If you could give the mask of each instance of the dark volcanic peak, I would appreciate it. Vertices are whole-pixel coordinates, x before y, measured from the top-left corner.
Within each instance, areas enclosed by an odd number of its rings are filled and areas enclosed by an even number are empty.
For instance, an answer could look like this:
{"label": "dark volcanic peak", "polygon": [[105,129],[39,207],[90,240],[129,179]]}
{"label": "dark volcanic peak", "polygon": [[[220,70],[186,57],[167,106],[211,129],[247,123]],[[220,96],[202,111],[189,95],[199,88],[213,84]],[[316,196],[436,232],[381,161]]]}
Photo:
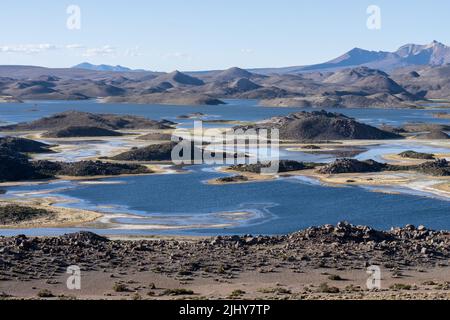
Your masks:
{"label": "dark volcanic peak", "polygon": [[388,74],[382,71],[362,66],[362,67],[349,68],[338,71],[329,75],[324,81],[330,83],[341,83],[350,84],[364,78],[374,76],[385,77],[389,77]]}
{"label": "dark volcanic peak", "polygon": [[397,139],[402,138],[400,135],[382,130],[359,122],[342,114],[335,113],[331,113],[324,111],[316,111],[314,112],[304,112],[294,113],[284,117],[276,117],[263,122],[258,123],[254,126],[248,126],[244,128],[278,128],[280,132],[280,138],[287,140],[336,140],[359,139]]}
{"label": "dark volcanic peak", "polygon": [[407,61],[409,64],[422,65],[440,66],[445,64],[450,63],[450,48],[443,44],[437,41],[433,41],[432,43],[426,45],[408,44],[401,47],[396,51],[396,54]]}
{"label": "dark volcanic peak", "polygon": [[242,93],[239,97],[245,99],[271,99],[284,97],[289,95],[289,92],[283,89],[273,86],[269,87],[262,87],[252,90],[251,91]]}
{"label": "dark volcanic peak", "polygon": [[366,89],[377,93],[386,92],[393,94],[397,94],[406,92],[406,90],[388,76],[385,72],[365,67],[359,67],[355,68],[341,70],[334,73],[325,79],[323,83],[330,83],[351,86]]}
{"label": "dark volcanic peak", "polygon": [[380,172],[386,168],[386,164],[379,163],[373,160],[360,161],[355,159],[349,159],[343,158],[345,159],[337,159],[336,161],[325,166],[319,170],[319,173],[324,174],[332,174],[353,173]]}
{"label": "dark volcanic peak", "polygon": [[171,134],[167,134],[156,132],[150,132],[152,133],[145,134],[140,136],[136,138],[137,140],[152,141],[169,141],[172,139],[172,135]]}
{"label": "dark volcanic peak", "polygon": [[310,71],[324,69],[331,69],[362,65],[364,64],[382,60],[387,58],[391,53],[380,51],[370,51],[359,48],[354,48],[343,55],[337,58],[325,63],[311,66],[304,67],[301,71]]}
{"label": "dark volcanic peak", "polygon": [[28,157],[25,153],[42,153],[51,152],[48,148],[49,146],[45,144],[27,139],[11,137],[0,138],[0,182],[13,181],[48,178],[48,176],[42,173],[36,171],[29,161]]}
{"label": "dark volcanic peak", "polygon": [[419,73],[415,71],[412,71],[408,73],[408,77],[409,76],[413,78],[419,78],[420,76],[420,74]]}
{"label": "dark volcanic peak", "polygon": [[9,149],[15,152],[26,153],[45,153],[50,152],[48,148],[50,147],[49,145],[36,141],[28,139],[15,137],[11,137],[0,137],[0,147],[2,150]]}
{"label": "dark volcanic peak", "polygon": [[108,114],[98,114],[76,111],[67,111],[27,123],[21,123],[3,127],[4,130],[19,130],[30,131],[49,130],[64,129],[68,127],[78,126],[82,124],[85,126],[114,130],[123,129],[166,129],[171,128],[167,122],[156,121],[137,116]]}
{"label": "dark volcanic peak", "polygon": [[113,176],[125,174],[136,174],[151,173],[151,170],[144,166],[133,164],[112,163],[97,161],[85,161],[65,163],[63,162],[54,162],[43,160],[31,163],[34,169],[38,173],[50,176],[72,176],[76,177],[97,176]]}
{"label": "dark volcanic peak", "polygon": [[226,82],[234,80],[241,78],[247,78],[247,79],[251,78],[254,74],[246,70],[237,67],[233,67],[226,70],[222,71],[218,73],[214,76],[214,81]]}
{"label": "dark volcanic peak", "polygon": [[178,144],[174,142],[168,142],[170,143],[156,144],[145,147],[131,150],[131,151],[124,152],[115,156],[111,157],[112,160],[131,161],[172,161],[172,149]]}
{"label": "dark volcanic peak", "polygon": [[[311,169],[315,168],[315,167],[320,165],[320,164],[300,162],[291,160],[280,160],[277,162],[278,166],[278,172],[282,173],[296,171]],[[261,174],[262,168],[268,168],[272,163],[268,164],[264,164],[259,162],[254,164],[244,164],[234,165],[229,168],[233,170],[241,172],[247,172]]]}
{"label": "dark volcanic peak", "polygon": [[177,71],[170,72],[172,73],[162,75],[154,79],[154,82],[159,84],[162,83],[167,82],[171,84],[176,86],[178,85],[195,86],[199,86],[204,84],[205,83],[201,80],[176,70]]}
{"label": "dark volcanic peak", "polygon": [[421,134],[417,136],[418,139],[431,140],[446,140],[450,139],[450,136],[446,133],[443,131],[437,130],[433,130],[428,133]]}
{"label": "dark volcanic peak", "polygon": [[246,78],[241,78],[237,80],[236,80],[231,83],[230,88],[234,89],[240,92],[244,92],[254,90],[261,88],[261,86],[257,84]]}
{"label": "dark volcanic peak", "polygon": [[410,92],[428,99],[443,99],[447,100],[450,99],[450,83],[448,80],[450,76],[450,63],[442,66],[428,66],[403,68],[396,70],[392,73],[392,78],[399,83]]}
{"label": "dark volcanic peak", "polygon": [[157,87],[162,89],[165,90],[173,88],[173,85],[169,82],[166,81],[159,83]]}
{"label": "dark volcanic peak", "polygon": [[26,155],[7,147],[0,147],[0,182],[15,181],[50,178],[49,176],[37,171],[33,166]]}
{"label": "dark volcanic peak", "polygon": [[92,137],[115,136],[119,136],[123,135],[119,132],[108,129],[98,127],[82,126],[72,126],[66,128],[55,130],[50,131],[44,134],[43,137],[54,138],[60,138],[81,137]]}

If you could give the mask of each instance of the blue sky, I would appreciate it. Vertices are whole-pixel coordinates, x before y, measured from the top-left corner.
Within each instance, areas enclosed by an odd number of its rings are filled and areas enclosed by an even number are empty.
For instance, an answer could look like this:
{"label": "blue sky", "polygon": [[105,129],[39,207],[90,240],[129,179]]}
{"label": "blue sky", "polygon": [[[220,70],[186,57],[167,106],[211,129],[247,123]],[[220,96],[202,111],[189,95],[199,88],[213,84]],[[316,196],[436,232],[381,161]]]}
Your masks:
{"label": "blue sky", "polygon": [[[160,1],[130,0],[125,1],[87,0],[58,1],[52,0],[29,1],[19,0],[2,4],[0,12],[0,64],[18,64],[66,67],[85,61],[164,71],[220,69],[236,66],[245,67],[270,67],[313,64],[331,59],[355,47],[376,50],[394,50],[406,43],[429,43],[434,39],[450,45],[450,23],[447,15],[450,10],[450,0],[413,1],[401,0],[344,0],[340,1],[324,0],[279,0],[275,1],[255,0],[169,0]],[[81,8],[81,30],[70,30],[66,27],[67,7],[73,4]],[[369,30],[366,26],[367,15],[366,10],[369,5],[378,5],[381,10],[381,30]]]}

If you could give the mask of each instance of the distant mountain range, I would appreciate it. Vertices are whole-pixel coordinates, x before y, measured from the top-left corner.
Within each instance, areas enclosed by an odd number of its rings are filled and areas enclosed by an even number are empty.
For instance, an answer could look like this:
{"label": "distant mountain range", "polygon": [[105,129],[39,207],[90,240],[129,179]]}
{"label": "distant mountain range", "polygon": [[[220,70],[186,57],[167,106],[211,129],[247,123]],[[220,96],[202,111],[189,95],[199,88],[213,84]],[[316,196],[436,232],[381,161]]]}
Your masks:
{"label": "distant mountain range", "polygon": [[136,70],[130,69],[130,68],[118,65],[116,66],[107,65],[103,64],[99,65],[95,65],[87,62],[83,62],[83,63],[76,65],[71,68],[76,69],[82,69],[95,71],[99,71],[120,72],[130,72],[134,71],[139,72],[143,72],[147,70],[140,69]]}
{"label": "distant mountain range", "polygon": [[441,66],[450,63],[450,47],[447,46],[437,41],[434,41],[427,45],[408,44],[401,47],[396,52],[376,51],[371,51],[358,48],[354,48],[341,56],[324,63],[306,66],[297,66],[278,68],[266,68],[250,69],[249,71],[262,74],[278,73],[280,74],[314,72],[312,71],[328,72],[335,71],[339,69],[362,66],[389,72],[395,69],[411,66]]}
{"label": "distant mountain range", "polygon": [[[355,48],[340,56],[330,61],[318,64],[305,66],[295,66],[276,68],[260,68],[248,69],[247,71],[264,75],[273,73],[284,74],[306,73],[313,72],[332,72],[340,69],[364,66],[374,69],[390,72],[396,69],[411,66],[441,66],[450,63],[450,47],[447,46],[437,41],[434,41],[427,45],[409,44],[402,46],[395,52],[379,51],[371,51],[359,48]],[[72,67],[72,69],[81,69],[95,71],[122,72],[144,72],[147,70],[139,69],[133,69],[119,65],[115,66],[102,64],[96,65],[86,62],[82,63]],[[216,73],[218,70],[206,71],[186,72],[189,74],[199,74],[206,75],[210,73]]]}
{"label": "distant mountain range", "polygon": [[122,103],[204,105],[224,103],[221,99],[256,99],[265,106],[328,108],[336,107],[399,108],[421,107],[425,104],[450,101],[450,48],[436,41],[426,45],[407,44],[401,47],[395,52],[371,51],[356,48],[337,58],[322,64],[280,68],[246,70],[235,67],[225,70],[194,72],[186,72],[174,71],[169,73],[135,70],[122,66],[94,65],[86,62],[71,68],[48,68],[32,66],[0,66],[0,102],[31,100],[68,100],[101,98],[102,102]]}

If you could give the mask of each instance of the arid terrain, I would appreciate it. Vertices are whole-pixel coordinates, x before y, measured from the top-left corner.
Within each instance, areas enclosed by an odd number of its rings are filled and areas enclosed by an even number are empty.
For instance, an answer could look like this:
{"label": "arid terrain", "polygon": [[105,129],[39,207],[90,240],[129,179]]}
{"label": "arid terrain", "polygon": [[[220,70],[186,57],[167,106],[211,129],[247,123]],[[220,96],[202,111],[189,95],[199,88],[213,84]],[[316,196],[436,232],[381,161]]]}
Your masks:
{"label": "arid terrain", "polygon": [[[328,225],[311,228],[283,236],[148,236],[112,235],[104,237],[90,232],[78,232],[55,237],[9,236],[0,238],[0,295],[5,299],[245,299],[449,299],[450,283],[449,254],[449,232],[428,230],[425,226],[407,226],[386,231],[379,231],[363,226],[355,226],[342,222],[336,226]],[[89,113],[70,111],[28,122],[4,126],[7,136],[0,138],[1,188],[50,182],[75,180],[87,185],[106,183],[96,179],[133,175],[190,174],[181,167],[171,165],[171,151],[175,144],[169,141],[176,127],[174,122],[164,120],[156,121],[133,116]],[[278,175],[261,175],[262,163],[235,165],[219,168],[228,176],[204,182],[214,185],[268,181],[295,176],[312,178],[326,185],[380,186],[388,186],[410,187],[442,197],[449,197],[450,176],[449,153],[426,153],[407,150],[397,154],[383,154],[382,161],[358,160],[351,157],[390,140],[398,144],[415,142],[419,145],[449,147],[450,140],[442,137],[448,129],[445,125],[409,124],[398,127],[373,127],[339,113],[315,111],[301,112],[250,123],[234,122],[235,128],[256,129],[276,128],[280,130],[282,146],[287,150],[337,155],[338,160],[328,163],[280,160]],[[136,219],[132,214],[109,214],[85,209],[61,207],[67,199],[41,194],[37,191],[25,191],[2,199],[0,207],[1,228],[5,230],[72,227],[107,230],[177,230],[186,226],[179,225],[119,223],[117,218]],[[66,285],[68,266],[78,266],[81,271],[81,290],[69,290]],[[245,211],[221,212],[233,222],[208,225],[213,228],[226,228],[251,214]],[[90,156],[83,156],[86,146],[75,143],[80,140],[95,143],[113,143]],[[372,266],[380,267],[380,288],[367,288],[368,270]],[[198,147],[204,151],[213,145],[205,143]],[[221,131],[234,129],[216,128]]]}
{"label": "arid terrain", "polygon": [[[112,240],[89,233],[80,233],[51,238],[29,238],[22,236],[0,239],[2,254],[0,268],[0,291],[5,299],[24,298],[69,299],[73,298],[118,299],[177,299],[181,297],[189,299],[261,298],[270,299],[449,299],[450,289],[449,248],[450,234],[413,226],[382,232],[365,227],[340,223],[336,226],[330,225],[312,228],[286,236],[264,237],[245,236],[206,238],[163,238],[123,240],[118,239]],[[81,270],[81,290],[67,290],[66,283],[69,276],[66,272],[68,266],[78,266]],[[369,278],[367,268],[374,265],[379,266],[381,284],[379,288],[369,290],[366,283]]]}

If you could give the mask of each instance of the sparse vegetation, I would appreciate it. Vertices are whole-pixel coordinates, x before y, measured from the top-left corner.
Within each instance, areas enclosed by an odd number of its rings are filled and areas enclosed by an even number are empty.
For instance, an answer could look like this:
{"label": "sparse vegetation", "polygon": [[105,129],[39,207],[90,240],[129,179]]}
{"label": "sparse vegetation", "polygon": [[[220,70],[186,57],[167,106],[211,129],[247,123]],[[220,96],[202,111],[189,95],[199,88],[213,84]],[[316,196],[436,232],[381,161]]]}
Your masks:
{"label": "sparse vegetation", "polygon": [[51,298],[56,296],[49,290],[47,289],[43,289],[41,290],[37,293],[37,295],[38,297],[43,298]]}
{"label": "sparse vegetation", "polygon": [[339,288],[330,286],[326,283],[321,283],[318,289],[319,292],[324,293],[328,293],[335,294],[340,292]]}
{"label": "sparse vegetation", "polygon": [[179,289],[168,289],[164,290],[164,291],[162,295],[174,296],[185,295],[192,295],[195,293],[191,290],[182,288],[177,288]]}
{"label": "sparse vegetation", "polygon": [[291,291],[291,290],[285,288],[279,287],[275,287],[277,288],[265,288],[258,290],[259,292],[269,294],[275,294],[284,295],[293,293]]}
{"label": "sparse vegetation", "polygon": [[138,293],[136,293],[132,296],[132,300],[142,300],[142,296]]}
{"label": "sparse vegetation", "polygon": [[345,288],[345,291],[352,292],[358,292],[362,290],[360,286],[356,286],[352,284],[351,285],[347,285]]}
{"label": "sparse vegetation", "polygon": [[332,275],[334,274],[328,276],[329,281],[330,280],[335,281],[342,281],[344,280],[341,276],[337,275]]}
{"label": "sparse vegetation", "polygon": [[113,286],[113,290],[116,292],[125,292],[129,291],[128,287],[124,284],[122,283],[115,283]]}
{"label": "sparse vegetation", "polygon": [[399,154],[400,157],[405,158],[416,159],[431,160],[435,159],[434,154],[416,152],[416,151],[409,150]]}
{"label": "sparse vegetation", "polygon": [[15,205],[7,205],[5,206],[0,206],[0,225],[16,224],[25,221],[27,221],[43,217],[50,217],[54,216],[54,213],[43,209],[38,209],[30,207],[21,206]]}
{"label": "sparse vegetation", "polygon": [[246,292],[242,290],[238,289],[233,291],[232,292],[229,297],[232,298],[238,298],[244,295]]}
{"label": "sparse vegetation", "polygon": [[412,288],[412,286],[408,284],[394,283],[396,284],[391,285],[390,288],[392,290],[411,290]]}

